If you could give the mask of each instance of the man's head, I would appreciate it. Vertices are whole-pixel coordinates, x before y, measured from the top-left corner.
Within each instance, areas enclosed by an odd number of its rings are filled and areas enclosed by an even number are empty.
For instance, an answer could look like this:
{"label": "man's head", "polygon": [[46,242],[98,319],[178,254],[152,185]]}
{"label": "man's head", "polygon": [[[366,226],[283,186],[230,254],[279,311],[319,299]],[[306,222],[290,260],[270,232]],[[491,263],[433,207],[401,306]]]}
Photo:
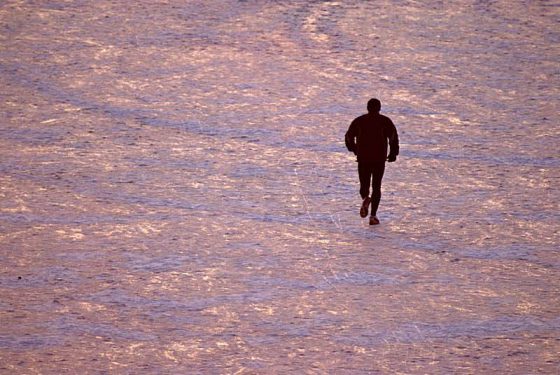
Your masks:
{"label": "man's head", "polygon": [[367,104],[367,108],[369,113],[377,113],[380,111],[381,105],[380,101],[378,99],[374,98],[373,98],[369,100]]}

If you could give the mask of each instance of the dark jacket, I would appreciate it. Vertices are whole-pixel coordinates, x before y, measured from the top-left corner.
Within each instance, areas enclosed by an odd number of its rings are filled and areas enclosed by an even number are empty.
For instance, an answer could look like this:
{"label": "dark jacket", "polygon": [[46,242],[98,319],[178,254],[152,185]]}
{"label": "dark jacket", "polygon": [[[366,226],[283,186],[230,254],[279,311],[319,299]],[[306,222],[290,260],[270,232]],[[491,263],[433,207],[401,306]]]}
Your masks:
{"label": "dark jacket", "polygon": [[345,136],[346,148],[357,155],[358,162],[381,162],[387,160],[388,141],[390,146],[390,152],[389,156],[397,156],[399,153],[399,145],[398,134],[396,128],[390,119],[383,115],[376,113],[368,113],[353,120]]}

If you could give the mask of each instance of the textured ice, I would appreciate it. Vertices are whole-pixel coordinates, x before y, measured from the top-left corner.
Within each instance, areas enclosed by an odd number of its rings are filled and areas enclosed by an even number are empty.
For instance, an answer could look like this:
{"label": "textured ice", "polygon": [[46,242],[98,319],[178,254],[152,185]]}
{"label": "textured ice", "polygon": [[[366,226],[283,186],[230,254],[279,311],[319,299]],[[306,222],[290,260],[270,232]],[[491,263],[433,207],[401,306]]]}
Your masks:
{"label": "textured ice", "polygon": [[[553,1],[377,1],[26,1],[6,0],[0,6],[0,117],[0,373],[389,373],[559,373],[560,343],[559,183],[560,6]],[[351,120],[364,112],[368,98],[380,97],[384,112],[394,120],[401,137],[401,157],[386,168],[379,226],[372,229],[360,218],[356,163],[344,147],[343,136]]]}

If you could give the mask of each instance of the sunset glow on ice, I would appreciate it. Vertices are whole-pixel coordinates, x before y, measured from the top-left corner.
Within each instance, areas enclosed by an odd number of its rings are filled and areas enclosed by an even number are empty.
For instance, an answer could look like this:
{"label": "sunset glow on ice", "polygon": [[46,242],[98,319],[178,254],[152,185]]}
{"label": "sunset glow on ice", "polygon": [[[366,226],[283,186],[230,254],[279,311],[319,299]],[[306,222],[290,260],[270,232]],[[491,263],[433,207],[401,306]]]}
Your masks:
{"label": "sunset glow on ice", "polygon": [[[557,374],[560,370],[559,150],[560,6],[555,1],[155,1],[6,1],[0,3],[0,76],[2,83],[0,142],[0,374],[104,373],[225,374]],[[387,164],[379,213],[381,225],[372,228],[358,215],[360,203],[355,157],[344,147],[344,135],[352,119],[366,111],[366,101],[377,96],[400,132],[401,152],[396,163]]]}

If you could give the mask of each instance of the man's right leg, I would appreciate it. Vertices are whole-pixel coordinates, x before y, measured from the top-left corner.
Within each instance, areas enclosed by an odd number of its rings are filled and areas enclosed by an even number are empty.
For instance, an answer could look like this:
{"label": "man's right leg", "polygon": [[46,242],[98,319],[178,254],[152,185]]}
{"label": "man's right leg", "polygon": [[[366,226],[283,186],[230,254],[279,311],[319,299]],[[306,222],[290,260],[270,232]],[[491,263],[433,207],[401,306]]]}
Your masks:
{"label": "man's right leg", "polygon": [[372,167],[370,171],[372,179],[372,188],[371,215],[376,216],[381,197],[381,186],[385,168],[385,162],[380,162],[372,165]]}

